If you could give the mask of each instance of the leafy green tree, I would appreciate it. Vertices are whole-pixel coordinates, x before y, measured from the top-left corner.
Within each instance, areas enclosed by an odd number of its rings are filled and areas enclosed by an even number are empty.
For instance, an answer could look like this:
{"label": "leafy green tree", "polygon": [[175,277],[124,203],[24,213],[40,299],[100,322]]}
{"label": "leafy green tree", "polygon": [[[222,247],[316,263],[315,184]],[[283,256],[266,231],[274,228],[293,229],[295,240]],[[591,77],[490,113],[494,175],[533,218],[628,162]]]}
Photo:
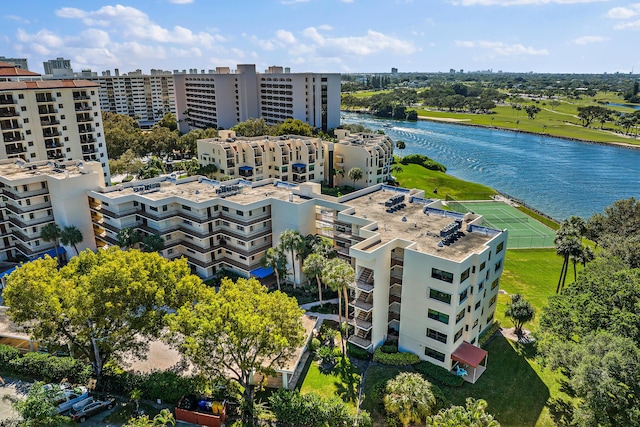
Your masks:
{"label": "leafy green tree", "polygon": [[179,134],[177,130],[172,131],[165,127],[155,126],[152,129],[143,133],[142,141],[144,149],[144,155],[151,154],[158,157],[166,157],[178,148],[178,142]]}
{"label": "leafy green tree", "polygon": [[297,119],[287,118],[283,123],[276,125],[274,130],[277,135],[290,135],[313,136],[313,128],[309,124]]}
{"label": "leafy green tree", "polygon": [[277,286],[278,290],[282,290],[281,289],[280,277],[287,274],[287,263],[286,254],[278,247],[272,247],[268,248],[265,254],[261,260],[261,265],[267,267],[272,268],[276,277]]}
{"label": "leafy green tree", "polygon": [[404,141],[400,140],[399,139],[396,143],[396,146],[401,153],[406,149],[406,143]]}
{"label": "leafy green tree", "polygon": [[308,276],[315,277],[317,283],[319,300],[321,305],[323,305],[322,289],[321,284],[320,278],[327,260],[321,255],[316,253],[312,253],[305,259],[302,267],[304,274]]}
{"label": "leafy green tree", "polygon": [[110,159],[117,159],[125,152],[130,149],[139,154],[144,154],[142,148],[142,133],[135,119],[125,115],[108,112],[103,112],[102,115],[106,146]]}
{"label": "leafy green tree", "polygon": [[540,108],[534,105],[530,105],[526,107],[525,106],[525,111],[530,119],[532,120],[536,118],[535,117],[541,110]]}
{"label": "leafy green tree", "polygon": [[176,422],[174,416],[168,409],[164,408],[153,419],[149,419],[148,415],[144,415],[140,417],[134,418],[129,419],[123,427],[160,427],[175,426]]}
{"label": "leafy green tree", "polygon": [[293,277],[293,285],[295,289],[297,285],[296,268],[296,258],[295,253],[300,251],[304,242],[302,236],[298,231],[289,229],[282,232],[279,237],[280,239],[279,247],[283,252],[289,251],[291,255],[291,262]]}
{"label": "leafy green tree", "polygon": [[353,181],[353,185],[355,189],[355,185],[356,181],[358,181],[363,178],[363,172],[360,168],[356,167],[354,167],[349,170],[347,174],[349,178]]}
{"label": "leafy green tree", "polygon": [[66,266],[58,269],[55,260],[47,257],[24,264],[9,276],[3,294],[9,308],[8,315],[14,322],[23,324],[31,336],[44,345],[71,344],[74,349],[91,363],[96,378],[100,381],[104,364],[110,361],[121,361],[127,356],[146,357],[149,338],[158,337],[164,326],[163,317],[166,313],[196,299],[203,286],[200,279],[190,273],[190,269],[185,259],[168,261],[156,253],[143,253],[137,250],[123,251],[116,247],[95,252],[85,251],[72,258]]}
{"label": "leafy green tree", "polygon": [[72,226],[66,226],[61,230],[60,235],[60,240],[62,244],[66,246],[68,245],[72,245],[77,254],[79,254],[78,247],[77,249],[77,244],[83,241],[83,236],[81,231],[75,226],[71,225]]}
{"label": "leafy green tree", "polygon": [[269,135],[273,134],[271,127],[265,122],[264,118],[254,119],[251,118],[247,120],[239,123],[232,127],[231,130],[234,130],[238,136],[252,137],[256,136]]}
{"label": "leafy green tree", "polygon": [[170,130],[170,131],[174,131],[177,130],[178,126],[176,116],[172,113],[167,113],[154,125],[160,127],[164,127]]}
{"label": "leafy green tree", "polygon": [[180,151],[184,153],[191,153],[195,154],[197,151],[197,140],[200,139],[213,138],[218,137],[218,131],[214,128],[209,128],[205,129],[192,129],[187,133],[179,137],[177,144]]}
{"label": "leafy green tree", "polygon": [[40,236],[44,241],[49,242],[55,242],[55,250],[56,258],[58,258],[58,249],[60,245],[61,230],[57,224],[53,223],[49,223],[42,227],[40,232]]}
{"label": "leafy green tree", "polygon": [[511,297],[511,303],[509,303],[505,312],[505,316],[510,318],[514,325],[516,333],[518,336],[522,335],[522,329],[525,323],[531,321],[535,316],[535,309],[530,302],[526,300],[519,294],[513,294]]}
{"label": "leafy green tree", "polygon": [[254,399],[253,372],[260,372],[266,375],[274,373],[274,369],[284,366],[294,355],[296,350],[304,341],[304,330],[301,320],[303,312],[298,306],[296,299],[278,291],[270,292],[255,279],[240,278],[235,283],[225,277],[222,282],[219,292],[210,291],[193,306],[186,306],[168,316],[171,333],[171,341],[196,369],[208,376],[215,375],[229,377],[244,389],[244,399],[251,407]]}
{"label": "leafy green tree", "polygon": [[[342,301],[344,300],[346,324],[345,335],[348,334],[349,315],[348,314],[348,288],[355,280],[355,272],[352,266],[346,262],[338,258],[333,258],[326,262],[322,272],[322,280],[329,288],[338,293],[339,303],[339,321],[342,325]],[[348,337],[342,337],[341,341],[343,357],[345,353],[344,339]]]}
{"label": "leafy green tree", "polygon": [[476,400],[472,398],[467,397],[465,407],[459,406],[454,406],[442,410],[435,415],[426,417],[426,427],[456,427],[460,426],[475,427],[500,427],[499,423],[492,415],[485,412],[487,407],[487,401],[480,399]]}
{"label": "leafy green tree", "polygon": [[57,408],[52,399],[50,399],[43,382],[34,382],[31,386],[27,395],[23,400],[9,394],[5,395],[3,399],[10,402],[14,410],[21,416],[22,420],[18,426],[31,427],[55,427],[67,424],[70,420],[68,417],[57,414]]}
{"label": "leafy green tree", "polygon": [[138,243],[142,242],[142,237],[139,232],[135,229],[131,227],[125,227],[120,230],[117,234],[116,239],[118,244],[121,248],[125,249],[133,247]]}
{"label": "leafy green tree", "polygon": [[403,426],[407,427],[412,423],[419,423],[431,414],[436,404],[436,399],[432,389],[431,383],[427,381],[418,373],[403,372],[387,382],[385,387],[384,406],[387,413],[397,417]]}
{"label": "leafy green tree", "polygon": [[141,247],[142,252],[158,252],[164,249],[164,244],[165,244],[164,240],[161,236],[153,234],[149,234],[142,238]]}

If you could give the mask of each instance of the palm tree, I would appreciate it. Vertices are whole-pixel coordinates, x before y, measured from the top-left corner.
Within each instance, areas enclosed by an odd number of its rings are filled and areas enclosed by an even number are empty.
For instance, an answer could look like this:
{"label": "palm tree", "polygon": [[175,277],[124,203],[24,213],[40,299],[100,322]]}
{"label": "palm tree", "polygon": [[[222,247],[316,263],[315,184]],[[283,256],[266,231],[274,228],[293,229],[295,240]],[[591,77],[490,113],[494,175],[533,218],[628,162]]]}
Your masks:
{"label": "palm tree", "polygon": [[384,405],[386,411],[397,416],[404,427],[408,427],[412,423],[421,423],[426,417],[430,415],[436,404],[436,399],[432,389],[432,385],[417,373],[403,372],[387,382],[385,390]]}
{"label": "palm tree", "polygon": [[579,255],[582,247],[581,238],[586,229],[584,221],[578,217],[571,217],[563,221],[555,236],[554,241],[556,248],[556,253],[563,257],[563,263],[556,291],[556,294],[560,292],[564,286],[566,279],[570,257]]}
{"label": "palm tree", "polygon": [[363,173],[361,169],[357,167],[353,167],[355,168],[351,168],[348,172],[348,177],[354,182],[353,186],[355,190],[355,182],[363,178]]}
{"label": "palm tree", "polygon": [[286,274],[287,270],[286,266],[287,262],[285,253],[277,247],[273,248],[268,248],[265,254],[261,260],[261,263],[263,266],[272,268],[276,276],[277,286],[278,290],[281,290],[280,279],[280,274]]}
{"label": "palm tree", "polygon": [[55,253],[57,259],[58,257],[58,249],[60,244],[59,240],[61,236],[61,231],[58,225],[54,223],[50,223],[41,228],[40,237],[46,242],[55,242]]}
{"label": "palm tree", "polygon": [[320,277],[322,274],[325,265],[327,261],[323,256],[317,253],[312,253],[304,260],[303,267],[303,272],[308,276],[315,276],[317,284],[320,304],[322,307],[323,303],[322,291]]}
{"label": "palm tree", "polygon": [[399,140],[396,142],[396,146],[401,153],[401,155],[403,151],[406,147],[406,143],[404,142],[405,141]]}
{"label": "palm tree", "polygon": [[135,388],[137,389],[132,390],[130,394],[130,398],[135,402],[136,406],[136,414],[139,414],[139,403],[141,399],[143,394],[142,390]]}
{"label": "palm tree", "polygon": [[301,235],[298,231],[289,229],[282,232],[280,236],[280,243],[279,245],[283,252],[286,251],[290,251],[291,255],[291,262],[293,273],[293,285],[295,289],[297,285],[295,262],[296,258],[294,253],[299,250],[302,243],[303,243],[303,239]]}
{"label": "palm tree", "polygon": [[77,227],[73,226],[66,226],[62,229],[60,237],[61,243],[66,246],[69,245],[73,246],[76,254],[80,254],[77,247],[77,244],[83,241],[83,236],[81,231]]}
{"label": "palm tree", "polygon": [[118,232],[116,238],[118,245],[122,248],[129,248],[133,246],[141,241],[141,237],[138,231],[131,227],[125,227]]}
{"label": "palm tree", "polygon": [[[333,290],[338,292],[339,304],[339,321],[342,326],[342,302],[343,296],[340,294],[344,294],[346,324],[345,335],[348,335],[348,298],[347,287],[355,281],[355,272],[351,266],[351,265],[338,258],[334,258],[326,262],[322,272],[322,281]],[[342,345],[343,357],[345,353],[344,336],[341,340]]]}
{"label": "palm tree", "polygon": [[595,257],[593,250],[589,246],[581,245],[580,250],[570,255],[570,258],[573,264],[574,276],[574,282],[577,276],[577,270],[576,265],[579,263],[586,267],[586,263],[593,261]]}

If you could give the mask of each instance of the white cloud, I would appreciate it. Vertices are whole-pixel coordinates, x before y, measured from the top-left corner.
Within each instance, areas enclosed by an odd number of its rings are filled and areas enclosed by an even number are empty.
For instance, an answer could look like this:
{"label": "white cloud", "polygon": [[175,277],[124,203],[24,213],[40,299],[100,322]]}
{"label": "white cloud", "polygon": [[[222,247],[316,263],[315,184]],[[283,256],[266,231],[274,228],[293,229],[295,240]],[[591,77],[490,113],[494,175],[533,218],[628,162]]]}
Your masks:
{"label": "white cloud", "polygon": [[303,31],[303,35],[315,43],[317,47],[327,51],[332,51],[335,55],[348,54],[363,56],[384,52],[388,53],[405,55],[414,53],[418,50],[412,43],[372,30],[368,30],[366,35],[360,36],[330,37],[325,37],[315,27],[309,27]]}
{"label": "white cloud", "polygon": [[292,33],[288,31],[283,30],[279,30],[277,31],[276,32],[276,38],[280,41],[285,44],[292,44],[296,42],[296,39]]}
{"label": "white cloud", "polygon": [[572,43],[578,45],[584,45],[594,43],[604,42],[604,41],[608,40],[608,38],[601,36],[582,36],[584,37],[580,37],[573,40]]}
{"label": "white cloud", "polygon": [[25,24],[29,24],[30,22],[30,21],[26,19],[19,16],[13,15],[4,15],[3,18],[6,19],[17,21]]}
{"label": "white cloud", "polygon": [[179,4],[189,4],[194,2],[194,0],[169,0],[170,3]]}
{"label": "white cloud", "polygon": [[607,13],[607,17],[614,19],[629,19],[634,17],[640,15],[640,3],[633,4],[626,7],[617,7],[610,9]]}
{"label": "white cloud", "polygon": [[604,2],[609,0],[454,0],[450,2],[457,6],[506,6],[529,5],[561,4],[576,4],[585,3]]}
{"label": "white cloud", "polygon": [[459,47],[467,48],[488,50],[493,56],[508,56],[531,55],[548,55],[548,51],[545,49],[536,49],[532,47],[528,47],[521,44],[508,44],[501,42],[478,40],[473,41],[455,41],[455,45]]}
{"label": "white cloud", "polygon": [[327,24],[324,24],[317,27],[317,28],[325,31],[329,31],[333,30],[333,28],[332,26]]}

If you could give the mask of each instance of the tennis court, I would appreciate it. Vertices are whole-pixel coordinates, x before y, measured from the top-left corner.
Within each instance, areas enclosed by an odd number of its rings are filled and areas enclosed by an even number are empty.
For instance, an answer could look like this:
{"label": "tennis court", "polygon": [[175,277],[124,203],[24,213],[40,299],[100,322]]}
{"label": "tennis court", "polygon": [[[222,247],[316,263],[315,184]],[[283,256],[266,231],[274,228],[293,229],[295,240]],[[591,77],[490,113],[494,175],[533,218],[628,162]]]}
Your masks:
{"label": "tennis court", "polygon": [[493,228],[502,230],[507,229],[509,233],[509,237],[507,243],[509,248],[531,248],[554,247],[554,243],[555,231],[508,204],[502,201],[457,201],[449,200],[446,202],[452,210],[463,213],[471,211],[483,215],[483,224]]}

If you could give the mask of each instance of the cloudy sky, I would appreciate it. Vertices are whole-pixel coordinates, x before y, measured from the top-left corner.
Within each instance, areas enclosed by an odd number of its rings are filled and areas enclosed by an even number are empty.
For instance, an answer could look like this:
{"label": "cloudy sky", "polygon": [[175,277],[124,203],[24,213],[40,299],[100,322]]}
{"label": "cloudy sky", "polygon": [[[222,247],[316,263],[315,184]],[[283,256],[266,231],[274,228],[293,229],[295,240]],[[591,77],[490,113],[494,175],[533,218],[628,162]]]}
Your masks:
{"label": "cloudy sky", "polygon": [[119,68],[122,73],[140,68],[147,73],[152,67],[169,70],[194,68],[203,69],[254,62],[260,71],[271,65],[289,66],[295,72],[389,72],[392,66],[404,71],[486,70],[587,73],[640,71],[640,4],[621,0],[235,0],[146,0],[114,2],[99,0],[84,1],[70,0],[4,0],[0,9],[0,55],[7,57],[27,57],[32,71],[43,72],[42,61],[60,56],[71,59],[74,71],[89,67],[94,71]]}

